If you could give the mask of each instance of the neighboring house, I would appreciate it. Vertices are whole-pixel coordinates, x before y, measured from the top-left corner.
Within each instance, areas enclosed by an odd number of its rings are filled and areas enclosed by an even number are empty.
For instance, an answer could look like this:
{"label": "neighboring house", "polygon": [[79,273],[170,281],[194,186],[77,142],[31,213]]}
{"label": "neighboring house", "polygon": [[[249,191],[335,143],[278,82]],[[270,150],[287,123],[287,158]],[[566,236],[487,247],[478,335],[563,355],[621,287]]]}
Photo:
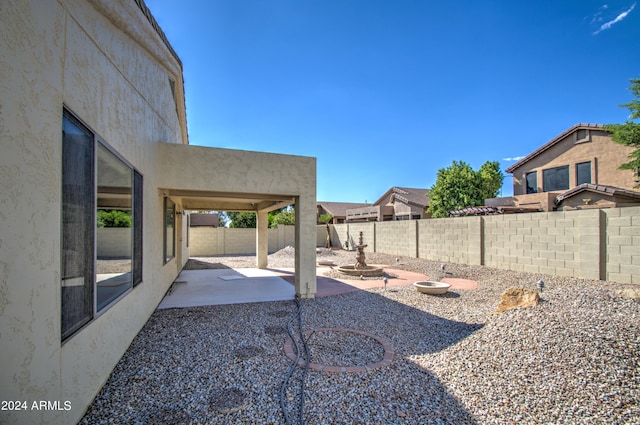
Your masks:
{"label": "neighboring house", "polygon": [[346,222],[377,221],[406,220],[416,219],[430,218],[430,214],[427,210],[429,205],[428,189],[392,187],[372,205],[347,210]]}
{"label": "neighboring house", "polygon": [[189,213],[189,223],[190,227],[211,227],[215,228],[219,227],[219,215],[217,214]]}
{"label": "neighboring house", "polygon": [[634,149],[613,142],[610,135],[604,130],[602,125],[592,124],[577,124],[553,139],[508,168],[506,172],[513,174],[513,197],[486,199],[486,206],[503,212],[540,211],[612,207],[639,205],[639,193],[634,188],[638,183],[638,173],[628,170],[620,170],[618,166],[628,161],[628,156]]}
{"label": "neighboring house", "polygon": [[331,224],[338,224],[346,222],[347,209],[352,209],[369,206],[368,204],[335,202],[323,202],[317,201],[317,217],[320,217],[320,215],[330,214],[333,216]]}
{"label": "neighboring house", "polygon": [[[296,213],[295,290],[300,297],[313,297],[316,291],[316,158],[201,147],[188,144],[182,64],[142,0],[3,0],[0,17],[0,90],[3,98],[0,113],[0,190],[3,195],[0,205],[0,399],[28,402],[27,411],[0,411],[0,423],[77,423],[139,330],[148,320],[189,257],[186,210],[253,211],[258,215],[256,267],[267,268],[268,212],[293,203]],[[121,210],[132,214],[131,227],[124,228],[112,242],[128,254],[116,267],[102,252],[96,224],[96,210]],[[30,409],[33,401],[59,403],[59,409]]]}

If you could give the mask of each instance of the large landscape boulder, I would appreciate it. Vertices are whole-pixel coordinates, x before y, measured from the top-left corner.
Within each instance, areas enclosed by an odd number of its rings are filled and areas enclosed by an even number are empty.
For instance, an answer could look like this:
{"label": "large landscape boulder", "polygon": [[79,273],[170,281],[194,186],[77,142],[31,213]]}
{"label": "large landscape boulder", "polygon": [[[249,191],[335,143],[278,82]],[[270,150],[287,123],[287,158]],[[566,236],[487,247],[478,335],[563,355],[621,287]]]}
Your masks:
{"label": "large landscape boulder", "polygon": [[530,307],[538,305],[539,299],[539,295],[536,291],[523,288],[509,288],[503,292],[498,306],[494,314],[498,314],[510,309]]}
{"label": "large landscape boulder", "polygon": [[616,291],[616,294],[621,297],[633,299],[638,300],[640,300],[640,289],[630,288],[626,288],[621,290]]}

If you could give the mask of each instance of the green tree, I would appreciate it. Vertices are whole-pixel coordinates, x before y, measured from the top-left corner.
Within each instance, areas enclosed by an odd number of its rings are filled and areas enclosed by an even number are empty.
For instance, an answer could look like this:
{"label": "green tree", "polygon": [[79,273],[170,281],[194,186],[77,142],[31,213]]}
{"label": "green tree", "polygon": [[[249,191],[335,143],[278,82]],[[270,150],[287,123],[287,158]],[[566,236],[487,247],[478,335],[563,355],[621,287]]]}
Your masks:
{"label": "green tree", "polygon": [[270,215],[269,221],[270,227],[276,227],[281,224],[284,225],[295,225],[295,211],[292,209],[286,209],[288,210],[274,212],[276,214]]}
{"label": "green tree", "polygon": [[331,222],[333,218],[333,215],[329,214],[321,214],[320,216],[319,214],[318,221],[317,219],[318,224],[326,224]]}
{"label": "green tree", "polygon": [[482,203],[483,205],[485,199],[493,198],[498,196],[503,183],[503,175],[500,169],[499,161],[486,161],[480,168],[477,173],[479,176],[480,180]]}
{"label": "green tree", "polygon": [[[630,161],[620,165],[619,169],[626,170],[633,170],[638,180],[640,180],[640,123],[634,120],[640,119],[640,79],[630,79],[631,85],[629,89],[636,98],[631,101],[620,106],[628,109],[631,113],[624,124],[609,124],[604,127],[611,135],[614,142],[627,146],[637,148],[630,153],[628,157]],[[640,187],[640,183],[635,187]]]}
{"label": "green tree", "polygon": [[131,227],[132,223],[132,217],[130,211],[114,210],[97,210],[97,227],[101,228],[120,227]]}
{"label": "green tree", "polygon": [[230,218],[229,228],[256,228],[256,214],[253,212],[227,212],[228,217]]}
{"label": "green tree", "polygon": [[502,174],[499,168],[499,163],[489,161],[482,165],[478,171],[474,171],[471,166],[463,161],[454,161],[450,167],[438,170],[436,182],[430,190],[428,195],[430,200],[429,210],[434,218],[449,217],[449,211],[475,206],[483,205],[485,199],[496,197],[502,185]]}
{"label": "green tree", "polygon": [[[255,212],[227,212],[226,214],[229,220],[229,228],[256,228],[257,217]],[[275,210],[268,213],[268,227],[272,228],[276,227],[280,224],[285,225],[295,225],[295,213],[293,207],[289,206],[281,209]]]}

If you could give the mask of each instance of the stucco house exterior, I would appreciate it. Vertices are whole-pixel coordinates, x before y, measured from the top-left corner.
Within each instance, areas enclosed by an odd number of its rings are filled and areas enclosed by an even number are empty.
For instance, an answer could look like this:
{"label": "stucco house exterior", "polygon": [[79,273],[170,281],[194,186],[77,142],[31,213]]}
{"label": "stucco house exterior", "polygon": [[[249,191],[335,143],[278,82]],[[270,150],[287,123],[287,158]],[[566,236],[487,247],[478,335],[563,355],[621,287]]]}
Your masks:
{"label": "stucco house exterior", "polygon": [[397,187],[394,186],[388,190],[372,205],[349,209],[345,212],[347,213],[346,222],[377,221],[407,220],[416,219],[430,218],[430,214],[427,210],[429,205],[428,189]]}
{"label": "stucco house exterior", "polygon": [[617,167],[628,160],[628,156],[634,149],[613,142],[609,133],[600,124],[576,124],[508,168],[506,172],[513,174],[513,197],[486,199],[486,207],[515,212],[536,210],[541,211],[618,207],[640,205],[640,192],[633,188],[638,184],[638,174],[630,170],[621,170]]}
{"label": "stucco house exterior", "polygon": [[[296,213],[295,243],[296,247],[295,288],[299,297],[315,296],[316,200],[316,158],[189,146],[181,61],[142,0],[3,0],[0,17],[0,89],[2,93],[0,108],[0,187],[3,194],[0,214],[0,399],[26,402],[27,410],[0,411],[0,423],[41,424],[76,424],[140,329],[151,315],[189,257],[187,242],[187,210],[255,211],[257,215],[256,267],[267,267],[267,212],[293,203]],[[119,248],[128,254],[115,262],[103,249],[104,240],[96,228],[97,211],[120,211],[131,218],[131,227],[125,228]],[[48,409],[33,409],[32,402],[48,401]]]}

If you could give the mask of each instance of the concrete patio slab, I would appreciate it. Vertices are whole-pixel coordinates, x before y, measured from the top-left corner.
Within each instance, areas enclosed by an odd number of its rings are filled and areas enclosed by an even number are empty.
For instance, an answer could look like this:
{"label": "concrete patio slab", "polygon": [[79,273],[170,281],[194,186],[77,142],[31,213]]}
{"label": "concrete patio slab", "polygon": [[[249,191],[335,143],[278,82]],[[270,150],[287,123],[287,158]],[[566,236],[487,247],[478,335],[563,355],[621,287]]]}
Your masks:
{"label": "concrete patio slab", "polygon": [[295,291],[292,285],[271,271],[262,269],[243,268],[237,269],[182,270],[174,282],[173,288],[159,304],[158,309],[191,307],[200,306],[290,300],[295,299]]}
{"label": "concrete patio slab", "polygon": [[[291,300],[295,299],[294,279],[294,269],[284,268],[261,269],[253,268],[224,269],[182,270],[173,285],[173,290],[168,293],[159,305],[157,309],[260,302]],[[352,280],[331,278],[323,275],[328,269],[320,266],[317,270],[317,291],[315,295],[318,298],[343,294],[360,290],[380,288],[384,287],[382,279]],[[410,285],[415,281],[429,280],[429,276],[423,274],[389,268],[385,270],[397,277],[389,278],[387,287]],[[451,289],[472,290],[477,287],[477,282],[465,279],[445,278],[443,282],[451,283]]]}

